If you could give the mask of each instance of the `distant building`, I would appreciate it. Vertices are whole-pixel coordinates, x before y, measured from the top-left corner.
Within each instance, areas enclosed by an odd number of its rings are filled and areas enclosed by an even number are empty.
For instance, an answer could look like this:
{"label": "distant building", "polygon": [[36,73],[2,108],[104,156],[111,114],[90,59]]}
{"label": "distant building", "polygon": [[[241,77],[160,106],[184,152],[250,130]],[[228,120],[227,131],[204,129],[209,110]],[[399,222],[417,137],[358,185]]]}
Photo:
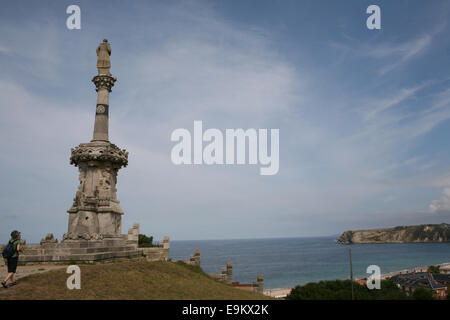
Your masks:
{"label": "distant building", "polygon": [[[446,273],[439,273],[437,274],[433,274],[433,278],[439,283],[447,287],[447,289],[450,288],[450,274]],[[448,291],[447,292],[448,294]]]}
{"label": "distant building", "polygon": [[444,274],[433,274],[425,272],[414,272],[410,273],[393,275],[390,280],[397,284],[399,288],[409,296],[413,294],[414,290],[418,288],[424,288],[430,290],[435,298],[440,299],[445,299],[447,296],[447,285],[450,284],[450,275]]}
{"label": "distant building", "polygon": [[230,284],[234,287],[244,290],[256,292],[263,294],[264,292],[264,279],[262,275],[258,275],[257,280],[253,281],[253,283],[247,284],[243,284],[239,282],[233,282]]}
{"label": "distant building", "polygon": [[356,279],[355,282],[363,286],[366,286],[367,282],[367,280],[363,279]]}
{"label": "distant building", "polygon": [[444,265],[441,265],[439,271],[440,269],[440,273],[445,274],[450,274],[450,265],[448,264]]}

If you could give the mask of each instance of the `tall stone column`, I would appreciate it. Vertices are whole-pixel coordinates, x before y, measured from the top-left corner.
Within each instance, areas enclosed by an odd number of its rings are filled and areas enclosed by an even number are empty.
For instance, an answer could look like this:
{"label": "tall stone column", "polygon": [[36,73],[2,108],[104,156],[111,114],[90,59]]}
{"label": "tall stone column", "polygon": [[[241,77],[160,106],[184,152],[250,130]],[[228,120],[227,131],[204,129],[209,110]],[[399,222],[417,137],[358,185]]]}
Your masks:
{"label": "tall stone column", "polygon": [[117,79],[109,75],[96,75],[92,80],[96,86],[96,89],[98,93],[94,128],[93,141],[109,141],[108,131],[109,111],[109,94],[116,80]]}
{"label": "tall stone column", "polygon": [[95,118],[93,139],[88,143],[83,143],[71,150],[70,163],[79,168],[79,183],[72,207],[68,210],[69,216],[68,232],[64,236],[64,240],[93,239],[97,240],[106,237],[121,237],[121,217],[123,213],[116,195],[117,191],[116,187],[118,171],[122,167],[128,166],[128,151],[119,149],[116,145],[109,142],[108,132],[109,104],[109,94],[116,80],[109,72],[110,64],[109,57],[112,51],[106,39],[97,48],[98,59],[97,64],[99,74],[92,79],[98,93]]}

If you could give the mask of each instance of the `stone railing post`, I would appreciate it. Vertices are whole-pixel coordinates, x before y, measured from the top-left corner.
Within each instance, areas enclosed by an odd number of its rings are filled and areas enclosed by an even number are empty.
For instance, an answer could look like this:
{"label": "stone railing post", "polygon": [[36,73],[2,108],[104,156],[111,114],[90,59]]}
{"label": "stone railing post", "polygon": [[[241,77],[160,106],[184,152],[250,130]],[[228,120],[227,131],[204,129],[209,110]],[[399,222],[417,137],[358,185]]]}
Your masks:
{"label": "stone railing post", "polygon": [[139,235],[139,223],[134,223],[132,229],[131,227],[128,231],[127,239],[127,243],[131,245],[136,245],[134,246],[138,247]]}
{"label": "stone railing post", "polygon": [[232,284],[232,262],[227,262],[226,267],[226,283],[230,285]]}

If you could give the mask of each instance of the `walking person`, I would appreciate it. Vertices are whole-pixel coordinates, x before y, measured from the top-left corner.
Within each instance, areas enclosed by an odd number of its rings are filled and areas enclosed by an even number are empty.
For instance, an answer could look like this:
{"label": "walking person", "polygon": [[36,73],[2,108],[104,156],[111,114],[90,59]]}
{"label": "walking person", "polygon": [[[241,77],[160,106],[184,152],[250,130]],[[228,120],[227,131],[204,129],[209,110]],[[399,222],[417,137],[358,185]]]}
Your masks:
{"label": "walking person", "polygon": [[20,232],[14,230],[11,234],[11,238],[8,243],[3,252],[3,256],[7,261],[8,274],[6,278],[1,283],[4,288],[8,288],[7,284],[8,280],[12,281],[10,286],[16,285],[18,283],[14,280],[14,276],[16,272],[19,256],[19,252],[22,251],[20,242],[21,236]]}

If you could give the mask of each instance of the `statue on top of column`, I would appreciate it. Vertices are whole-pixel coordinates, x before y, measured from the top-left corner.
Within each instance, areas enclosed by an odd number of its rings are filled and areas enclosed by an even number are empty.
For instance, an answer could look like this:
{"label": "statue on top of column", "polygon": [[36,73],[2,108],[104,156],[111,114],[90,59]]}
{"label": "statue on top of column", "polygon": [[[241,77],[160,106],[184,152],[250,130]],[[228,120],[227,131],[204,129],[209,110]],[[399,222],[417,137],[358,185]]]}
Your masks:
{"label": "statue on top of column", "polygon": [[107,39],[104,39],[102,43],[100,43],[96,50],[97,56],[98,56],[97,65],[99,75],[111,75],[110,72],[110,68],[111,64],[110,61],[111,49],[110,44],[109,44]]}

